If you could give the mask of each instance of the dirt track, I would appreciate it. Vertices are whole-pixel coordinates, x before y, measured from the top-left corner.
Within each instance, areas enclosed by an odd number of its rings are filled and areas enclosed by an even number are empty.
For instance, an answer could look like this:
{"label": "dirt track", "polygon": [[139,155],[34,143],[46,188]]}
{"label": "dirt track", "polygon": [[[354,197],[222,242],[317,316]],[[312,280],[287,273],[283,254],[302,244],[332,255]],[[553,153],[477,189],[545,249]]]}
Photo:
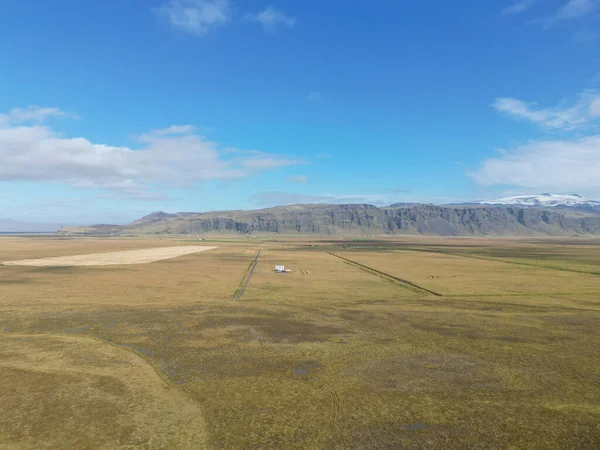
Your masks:
{"label": "dirt track", "polygon": [[12,265],[35,266],[39,267],[48,266],[94,266],[117,265],[144,264],[150,263],[161,260],[172,258],[213,249],[217,247],[203,246],[178,246],[176,247],[167,247],[138,250],[132,250],[115,252],[86,254],[60,257],[49,257],[49,258],[8,261],[3,262],[4,265]]}
{"label": "dirt track", "polygon": [[252,277],[262,250],[264,246],[262,244],[258,249],[257,253],[248,270],[244,275],[244,276],[232,298],[233,301],[238,300],[242,297],[249,282]]}

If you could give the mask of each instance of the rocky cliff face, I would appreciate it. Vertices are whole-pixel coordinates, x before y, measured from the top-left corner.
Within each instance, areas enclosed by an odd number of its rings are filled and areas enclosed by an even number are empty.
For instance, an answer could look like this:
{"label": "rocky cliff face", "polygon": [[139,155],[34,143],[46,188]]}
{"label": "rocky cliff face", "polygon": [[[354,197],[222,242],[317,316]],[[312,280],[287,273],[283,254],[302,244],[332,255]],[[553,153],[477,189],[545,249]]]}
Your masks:
{"label": "rocky cliff face", "polygon": [[400,232],[422,234],[449,235],[517,235],[544,234],[551,235],[590,234],[600,233],[600,218],[593,217],[585,218],[570,218],[560,214],[549,211],[526,209],[510,207],[506,208],[447,208],[432,206],[422,206],[415,208],[396,210],[392,218],[391,232]]}
{"label": "rocky cliff face", "polygon": [[[568,236],[575,234],[600,234],[600,216],[580,217],[570,217],[554,211],[513,207],[442,207],[431,205],[420,205],[407,208],[380,208],[370,205],[299,205],[279,207],[253,211],[230,211],[198,214],[192,213],[174,214],[154,213],[121,228],[121,232],[134,233],[195,234],[202,233],[229,233],[242,234],[265,233],[338,235],[349,234],[407,234],[451,236],[514,236],[545,235]],[[96,230],[90,226],[88,233],[93,234]]]}

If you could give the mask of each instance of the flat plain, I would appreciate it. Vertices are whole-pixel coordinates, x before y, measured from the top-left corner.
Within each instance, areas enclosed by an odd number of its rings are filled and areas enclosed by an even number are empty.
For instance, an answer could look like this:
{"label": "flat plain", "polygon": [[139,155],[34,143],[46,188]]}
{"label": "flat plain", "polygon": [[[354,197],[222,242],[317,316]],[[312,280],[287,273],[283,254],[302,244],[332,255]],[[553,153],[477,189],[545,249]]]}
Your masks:
{"label": "flat plain", "polygon": [[162,260],[213,249],[216,247],[198,246],[179,246],[175,247],[164,247],[136,250],[115,251],[104,253],[97,253],[67,256],[52,257],[11,261],[6,261],[1,264],[8,265],[34,266],[36,267],[62,267],[119,265],[138,264],[146,264]]}
{"label": "flat plain", "polygon": [[[600,240],[574,239],[385,238],[369,240],[269,237],[194,240],[184,237],[62,239],[50,237],[0,238],[0,261],[32,259],[181,246],[212,246],[211,250],[145,264],[67,267],[0,266],[0,405],[0,446],[4,448],[72,448],[349,449],[446,448],[517,449],[600,448]],[[239,300],[231,300],[250,272],[252,276]],[[277,275],[272,268],[282,263],[293,272]],[[261,245],[262,250],[254,267],[253,262]]]}

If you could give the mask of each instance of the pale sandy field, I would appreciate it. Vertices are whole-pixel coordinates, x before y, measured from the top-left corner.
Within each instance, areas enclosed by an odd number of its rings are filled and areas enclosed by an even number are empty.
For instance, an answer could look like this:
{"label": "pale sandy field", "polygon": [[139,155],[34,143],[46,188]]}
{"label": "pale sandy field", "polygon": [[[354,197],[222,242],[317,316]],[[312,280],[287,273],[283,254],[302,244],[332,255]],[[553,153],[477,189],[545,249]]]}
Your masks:
{"label": "pale sandy field", "polygon": [[14,265],[44,267],[79,266],[95,266],[118,265],[146,264],[162,260],[174,258],[185,255],[210,250],[217,247],[203,246],[179,246],[175,247],[169,247],[102,253],[83,254],[70,256],[42,258],[40,259],[29,259],[3,262],[4,265]]}

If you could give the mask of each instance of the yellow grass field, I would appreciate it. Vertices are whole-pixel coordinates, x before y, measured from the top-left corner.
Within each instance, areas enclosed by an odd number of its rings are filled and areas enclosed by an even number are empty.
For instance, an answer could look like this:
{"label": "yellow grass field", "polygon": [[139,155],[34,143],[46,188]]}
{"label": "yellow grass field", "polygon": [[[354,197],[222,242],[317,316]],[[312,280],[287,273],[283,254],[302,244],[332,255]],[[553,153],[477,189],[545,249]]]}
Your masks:
{"label": "yellow grass field", "polygon": [[[150,249],[197,246],[216,248],[144,264],[53,267],[0,265],[0,437],[0,448],[59,448],[358,449],[435,448],[527,449],[600,448],[600,279],[600,241],[569,239],[540,240],[408,238],[369,240],[297,238],[215,238],[200,242],[177,237],[60,239],[55,237],[0,238],[0,262]],[[292,273],[273,273],[275,264],[284,264]],[[243,296],[231,301],[247,280]]]}
{"label": "yellow grass field", "polygon": [[[251,282],[244,297],[246,301],[275,302],[293,303],[297,302],[322,304],[324,298],[329,298],[333,295],[341,303],[352,303],[368,301],[391,300],[401,297],[415,297],[415,292],[393,283],[386,282],[323,252],[309,252],[283,246],[273,247],[267,246],[262,254]],[[292,272],[288,274],[273,274],[274,265],[282,264],[291,268]]]}
{"label": "yellow grass field", "polygon": [[403,251],[379,253],[375,252],[359,252],[345,251],[343,256],[392,275],[405,278],[443,295],[516,295],[587,294],[600,295],[600,277],[595,275],[552,270],[531,266],[524,266],[489,260],[478,260],[447,254]]}
{"label": "yellow grass field", "polygon": [[23,448],[91,448],[129,446],[157,448],[181,448],[192,449],[205,448],[207,435],[201,408],[184,393],[174,388],[160,376],[148,362],[133,353],[91,338],[68,335],[30,335],[0,334],[0,381],[4,389],[0,390],[0,400],[3,411],[0,426],[0,447],[10,447],[16,443]]}

